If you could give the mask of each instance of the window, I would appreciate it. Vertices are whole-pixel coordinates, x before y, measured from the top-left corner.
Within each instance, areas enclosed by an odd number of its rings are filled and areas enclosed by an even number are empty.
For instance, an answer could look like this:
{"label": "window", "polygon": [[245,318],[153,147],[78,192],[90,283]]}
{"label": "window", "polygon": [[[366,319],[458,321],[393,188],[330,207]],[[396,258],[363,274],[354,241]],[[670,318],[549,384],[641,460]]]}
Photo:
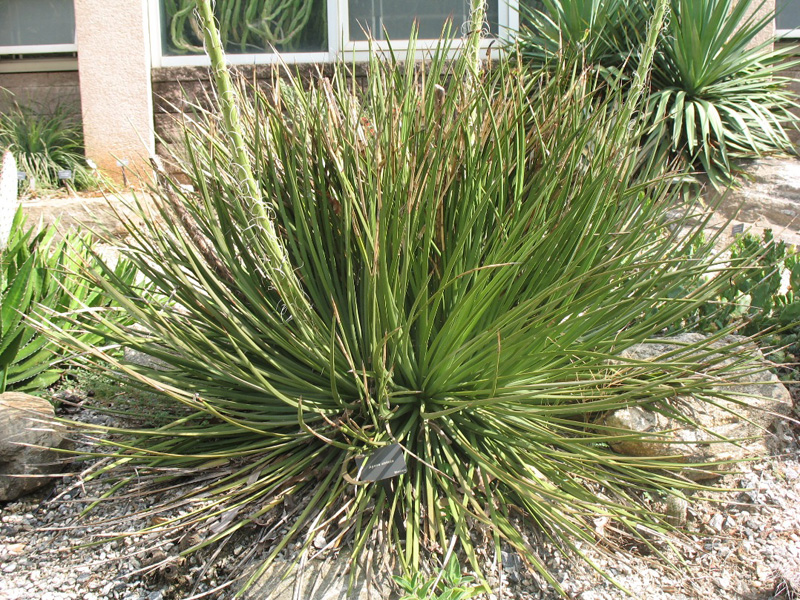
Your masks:
{"label": "window", "polygon": [[[218,20],[223,45],[228,54],[270,54],[276,51],[282,53],[314,52],[327,51],[327,18],[325,0],[215,0],[215,14]],[[195,55],[204,54],[202,32],[194,6],[196,0],[161,0],[162,49],[165,56]]]}
{"label": "window", "polygon": [[[349,22],[349,37],[351,41],[367,41],[368,35],[377,40],[401,40],[407,38],[414,21],[419,25],[419,39],[438,39],[448,21],[452,23],[455,35],[459,34],[460,25],[470,22],[470,0],[408,0],[401,2],[390,0],[348,0]],[[488,7],[487,18],[493,33],[497,33],[498,19],[498,2],[494,2]]]}
{"label": "window", "polygon": [[73,0],[3,0],[0,4],[0,54],[33,54],[75,52],[77,48],[75,41],[75,26]]}
{"label": "window", "polygon": [[786,37],[800,37],[800,0],[776,0],[776,31],[778,35],[782,35]]}
{"label": "window", "polygon": [[[419,24],[419,40],[437,40],[446,23],[451,21],[453,35],[460,37],[463,25],[469,21],[470,0],[217,0],[215,9],[224,46],[231,64],[251,64],[276,62],[276,52],[280,53],[280,60],[289,63],[318,63],[335,61],[344,52],[349,59],[362,60],[367,59],[368,33],[383,46],[386,37],[390,38],[394,49],[402,51],[414,24]],[[194,0],[150,0],[151,32],[154,32],[152,48],[154,66],[207,65],[208,61],[204,54],[201,30],[194,9]],[[517,12],[518,0],[489,0],[487,14],[490,32],[497,37],[517,29],[518,17]],[[423,42],[418,46],[430,45]]]}

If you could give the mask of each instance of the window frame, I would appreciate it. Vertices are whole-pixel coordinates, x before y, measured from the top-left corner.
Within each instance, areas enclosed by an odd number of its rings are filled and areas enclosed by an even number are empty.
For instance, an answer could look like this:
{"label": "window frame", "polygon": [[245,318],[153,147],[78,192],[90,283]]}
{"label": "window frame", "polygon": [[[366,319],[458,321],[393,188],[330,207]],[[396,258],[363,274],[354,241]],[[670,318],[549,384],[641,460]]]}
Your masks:
{"label": "window frame", "polygon": [[[408,48],[407,40],[379,41],[351,41],[349,34],[350,17],[349,12],[349,0],[329,0],[329,2],[336,2],[340,5],[339,12],[339,19],[341,24],[343,45],[342,51],[348,55],[355,55],[357,61],[365,61],[369,59],[370,49],[381,51],[390,49],[404,51]],[[498,39],[507,39],[519,29],[519,0],[488,0],[498,2],[498,18],[499,24]],[[421,39],[417,41],[416,47],[421,50],[431,50],[437,47],[438,40]],[[453,39],[452,46],[455,50],[463,45],[463,41],[459,39]],[[488,47],[493,41],[489,39],[483,41],[483,46]]]}
{"label": "window frame", "polygon": [[7,55],[35,55],[44,54],[67,53],[77,52],[77,43],[74,42],[70,44],[44,44],[32,45],[4,46],[0,45],[0,56]]}
{"label": "window frame", "polygon": [[[232,65],[333,63],[342,57],[359,62],[367,62],[370,57],[370,47],[369,42],[349,40],[349,0],[327,0],[328,50],[315,52],[234,54],[226,53],[227,62]],[[206,55],[164,55],[162,45],[162,25],[160,0],[148,0],[148,6],[151,58],[153,68],[172,67],[210,66],[210,61]],[[519,29],[519,0],[489,0],[499,2],[499,39],[509,39]],[[402,57],[409,46],[407,41],[403,40],[391,41],[392,48]],[[437,40],[419,40],[415,46],[421,51],[431,50],[436,47]],[[372,49],[377,51],[386,50],[390,45],[386,42],[373,42]],[[454,40],[452,47],[457,50],[462,44],[461,40]],[[493,40],[485,40],[483,46],[489,47]]]}
{"label": "window frame", "polygon": [[792,29],[775,29],[775,36],[778,41],[783,40],[787,40],[800,39],[800,25]]}
{"label": "window frame", "polygon": [[800,23],[795,27],[791,29],[779,29],[777,25],[777,16],[774,21],[775,31],[775,37],[777,41],[783,40],[800,39]]}

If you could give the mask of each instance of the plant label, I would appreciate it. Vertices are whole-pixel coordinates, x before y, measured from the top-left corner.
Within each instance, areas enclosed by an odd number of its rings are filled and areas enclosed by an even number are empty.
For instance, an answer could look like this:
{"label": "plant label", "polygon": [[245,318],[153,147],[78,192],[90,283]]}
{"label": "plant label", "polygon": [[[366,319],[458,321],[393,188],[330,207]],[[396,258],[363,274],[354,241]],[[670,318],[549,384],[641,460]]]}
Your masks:
{"label": "plant label", "polygon": [[732,228],[732,235],[738,235],[743,233],[744,231],[744,224],[740,223],[735,225]]}
{"label": "plant label", "polygon": [[129,159],[117,159],[116,162],[117,166],[122,167],[127,167],[130,163]]}
{"label": "plant label", "polygon": [[407,470],[403,449],[400,445],[395,443],[378,449],[370,456],[366,459],[362,467],[359,477],[359,481],[370,481],[374,482],[390,478],[405,473]]}
{"label": "plant label", "polygon": [[25,171],[18,171],[17,174],[17,180],[19,181],[23,181],[27,179],[27,175]]}
{"label": "plant label", "polygon": [[72,170],[64,169],[66,170],[59,170],[57,174],[59,180],[66,180],[71,179],[73,178],[73,174]]}

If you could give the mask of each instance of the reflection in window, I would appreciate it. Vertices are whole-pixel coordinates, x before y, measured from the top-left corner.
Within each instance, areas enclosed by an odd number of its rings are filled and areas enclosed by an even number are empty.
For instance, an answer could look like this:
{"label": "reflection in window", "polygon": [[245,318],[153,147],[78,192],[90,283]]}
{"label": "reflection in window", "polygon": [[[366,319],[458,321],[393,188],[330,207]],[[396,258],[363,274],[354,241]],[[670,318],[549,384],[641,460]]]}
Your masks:
{"label": "reflection in window", "polygon": [[35,52],[35,46],[69,45],[75,44],[75,32],[73,0],[1,0],[0,5],[0,50],[4,47],[33,47],[28,51]]}
{"label": "reflection in window", "polygon": [[791,30],[796,28],[800,28],[800,0],[776,0],[776,29],[781,30]]}
{"label": "reflection in window", "polygon": [[[406,0],[401,2],[394,0],[349,0],[349,19],[350,41],[364,41],[371,37],[377,40],[399,40],[408,39],[414,22],[418,22],[420,39],[438,39],[448,21],[452,22],[452,33],[457,36],[462,34],[461,26],[469,22],[470,4],[469,0]],[[498,2],[493,0],[488,4],[487,19],[493,32],[497,32],[498,12]]]}
{"label": "reflection in window", "polygon": [[[281,52],[315,52],[327,50],[327,0],[217,0],[215,4],[215,14],[218,20],[222,42],[227,52],[241,54]],[[162,0],[162,27],[164,54],[203,54],[203,36],[195,10],[195,0]]]}

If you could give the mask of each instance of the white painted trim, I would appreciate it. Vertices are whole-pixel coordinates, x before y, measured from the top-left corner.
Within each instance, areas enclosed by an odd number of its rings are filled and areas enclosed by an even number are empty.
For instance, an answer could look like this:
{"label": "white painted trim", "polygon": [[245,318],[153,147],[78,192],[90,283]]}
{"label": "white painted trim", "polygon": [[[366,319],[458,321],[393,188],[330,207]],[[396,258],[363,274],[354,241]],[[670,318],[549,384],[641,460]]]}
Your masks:
{"label": "white painted trim", "polygon": [[[282,63],[289,64],[324,63],[330,62],[330,52],[310,52],[308,53],[293,53],[282,54],[278,53],[268,54],[232,54],[226,53],[226,62],[231,65],[276,64]],[[160,56],[159,67],[210,66],[210,59],[205,55],[186,55],[184,56]]]}
{"label": "white painted trim", "polygon": [[150,36],[150,44],[151,64],[152,68],[158,68],[162,66],[162,34],[161,23],[160,0],[148,0],[148,17]]}
{"label": "white painted trim", "polygon": [[35,54],[56,53],[73,52],[77,52],[77,44],[74,43],[70,44],[29,45],[9,46],[0,46],[0,55]]}
{"label": "white painted trim", "polygon": [[341,26],[341,5],[347,0],[328,0],[327,5],[327,14],[328,56],[327,62],[334,62],[336,61],[342,47],[342,40],[346,39],[347,32]]}
{"label": "white painted trim", "polygon": [[510,40],[515,36],[519,29],[519,0],[500,0],[500,4],[499,11],[501,15],[504,13],[504,17],[500,15],[500,29],[499,36],[501,40]]}
{"label": "white painted trim", "polygon": [[25,58],[27,59],[0,61],[0,73],[24,73],[47,72],[57,72],[78,71],[78,63],[77,58]]}
{"label": "white painted trim", "polygon": [[[407,53],[409,45],[407,40],[399,40],[395,41],[376,41],[370,42],[364,41],[350,42],[344,46],[343,53],[349,57],[354,54],[357,56],[365,56],[357,61],[367,61],[371,50],[377,52],[387,52],[392,51],[399,57],[405,57]],[[417,52],[432,52],[443,45],[439,40],[418,40],[415,45]],[[450,50],[457,51],[463,47],[465,43],[463,39],[455,38],[447,44]],[[484,38],[481,42],[481,48],[488,48],[497,42],[497,38]]]}
{"label": "white painted trim", "polygon": [[777,39],[795,39],[800,38],[800,27],[792,29],[776,29],[775,34]]}

